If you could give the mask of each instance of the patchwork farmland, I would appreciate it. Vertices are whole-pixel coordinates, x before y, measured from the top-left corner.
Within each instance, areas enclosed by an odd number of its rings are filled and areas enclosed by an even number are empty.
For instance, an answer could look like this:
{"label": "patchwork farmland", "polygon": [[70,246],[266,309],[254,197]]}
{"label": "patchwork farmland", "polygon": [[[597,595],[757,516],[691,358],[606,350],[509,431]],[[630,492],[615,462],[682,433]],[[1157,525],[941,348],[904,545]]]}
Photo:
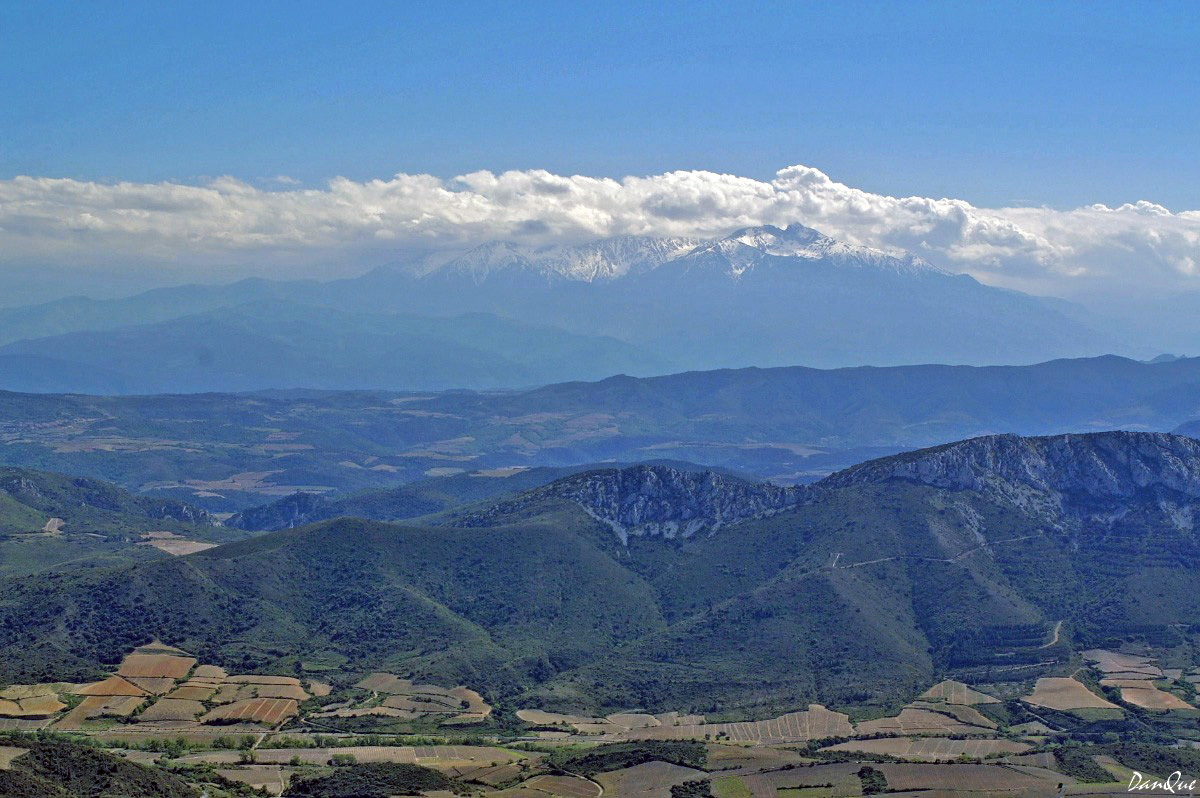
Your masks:
{"label": "patchwork farmland", "polygon": [[[105,678],[83,684],[65,682],[7,686],[0,690],[0,722],[8,729],[43,729],[90,736],[102,744],[129,747],[128,758],[153,765],[160,755],[137,749],[169,741],[186,747],[178,762],[214,768],[225,778],[281,795],[292,781],[348,763],[412,765],[431,768],[467,785],[481,798],[600,798],[604,795],[670,798],[686,783],[707,783],[714,798],[748,798],[858,795],[866,786],[864,772],[877,773],[893,793],[1052,796],[1061,782],[1067,794],[1090,795],[1093,787],[1064,771],[1051,746],[1066,715],[1120,719],[1131,707],[1190,723],[1200,713],[1188,700],[1192,667],[1160,668],[1152,657],[1094,650],[1073,675],[1044,676],[1025,683],[1021,694],[994,695],[989,686],[948,680],[932,685],[883,716],[854,719],[846,712],[820,705],[759,720],[714,720],[696,713],[625,711],[570,714],[530,706],[512,711],[517,737],[504,736],[485,697],[466,686],[441,686],[384,672],[347,676],[330,669],[320,682],[301,675],[234,673],[178,649],[155,642],[131,651]],[[571,755],[614,750],[613,766],[586,773],[572,772]],[[1129,768],[1108,752],[1092,756],[1100,774],[1122,775]],[[1120,702],[1107,700],[1098,689],[1120,692]],[[414,744],[414,729],[432,737]]]}

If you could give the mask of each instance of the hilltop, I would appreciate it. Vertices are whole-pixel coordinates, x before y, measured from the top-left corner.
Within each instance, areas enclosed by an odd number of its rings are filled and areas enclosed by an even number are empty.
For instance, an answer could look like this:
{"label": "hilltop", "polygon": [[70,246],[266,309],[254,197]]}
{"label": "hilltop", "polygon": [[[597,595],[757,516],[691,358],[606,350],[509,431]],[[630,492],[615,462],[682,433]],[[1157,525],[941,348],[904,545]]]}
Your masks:
{"label": "hilltop", "polygon": [[243,537],[245,533],[221,527],[207,511],[170,498],[135,495],[104,481],[20,468],[0,467],[0,580],[53,568],[92,568],[117,565],[203,547]]}
{"label": "hilltop", "polygon": [[[343,518],[267,534],[183,558],[138,564],[116,572],[64,576],[0,589],[0,679],[25,679],[82,672],[153,636],[202,653],[211,661],[291,673],[297,662],[337,653],[349,674],[387,669],[440,683],[473,684],[491,697],[522,695],[552,707],[629,706],[744,710],[763,705],[883,703],[944,675],[1028,678],[1081,649],[1133,638],[1165,650],[1186,644],[1200,586],[1200,552],[1191,533],[1200,463],[1195,441],[1165,434],[1100,433],[1043,439],[984,438],[871,463],[805,488],[789,490],[658,466],[582,473],[501,502],[482,528],[455,511],[415,526]],[[987,466],[997,450],[1022,446],[1050,479],[1026,480],[1024,467],[1008,473]],[[673,522],[692,535],[619,534],[610,523],[614,508],[631,508],[656,531]],[[1175,471],[1152,485],[1139,475],[1168,459]],[[1103,463],[1112,479],[1097,492],[1091,469]]]}

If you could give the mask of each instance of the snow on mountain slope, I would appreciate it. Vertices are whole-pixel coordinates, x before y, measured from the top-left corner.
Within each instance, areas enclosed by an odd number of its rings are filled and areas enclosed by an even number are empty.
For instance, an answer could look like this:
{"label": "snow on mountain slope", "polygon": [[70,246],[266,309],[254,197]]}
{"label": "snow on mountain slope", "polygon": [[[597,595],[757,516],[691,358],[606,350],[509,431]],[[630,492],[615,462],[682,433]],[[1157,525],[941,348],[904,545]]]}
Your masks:
{"label": "snow on mountain slope", "polygon": [[552,279],[561,278],[585,282],[601,282],[652,269],[691,251],[702,242],[698,239],[665,237],[621,236],[578,245],[530,247],[506,241],[490,242],[445,261],[435,272],[445,275],[469,276],[478,283],[497,272],[524,272]]}
{"label": "snow on mountain slope", "polygon": [[489,242],[454,257],[432,256],[422,263],[418,273],[467,276],[479,283],[496,273],[528,273],[551,279],[563,279],[586,282],[603,282],[650,271],[670,262],[685,261],[687,269],[704,264],[726,270],[732,276],[738,276],[769,258],[800,258],[859,268],[873,268],[903,274],[915,274],[925,272],[948,273],[911,254],[894,255],[881,250],[844,243],[800,224],[793,224],[784,229],[768,226],[745,228],[723,238],[707,241],[691,238],[620,236],[579,245],[531,247],[507,241]]}
{"label": "snow on mountain slope", "polygon": [[950,274],[919,257],[909,254],[895,255],[873,248],[846,244],[800,224],[793,224],[784,229],[772,226],[763,226],[742,229],[725,238],[703,244],[689,254],[689,259],[715,258],[718,263],[725,264],[731,276],[739,276],[769,258],[800,258],[813,261],[824,260],[839,266],[871,268],[903,274],[917,274],[925,272]]}

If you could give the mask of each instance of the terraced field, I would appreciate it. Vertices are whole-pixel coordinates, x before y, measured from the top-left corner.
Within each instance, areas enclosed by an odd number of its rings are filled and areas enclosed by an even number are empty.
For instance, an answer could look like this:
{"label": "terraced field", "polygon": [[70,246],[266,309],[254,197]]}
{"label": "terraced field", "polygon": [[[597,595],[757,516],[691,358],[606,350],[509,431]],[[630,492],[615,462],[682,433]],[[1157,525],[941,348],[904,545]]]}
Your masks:
{"label": "terraced field", "polygon": [[238,701],[212,709],[199,720],[203,723],[241,721],[273,726],[297,714],[298,706],[296,700],[288,699],[258,698]]}
{"label": "terraced field", "polygon": [[1094,667],[1105,675],[1100,682],[1102,686],[1119,688],[1122,701],[1155,712],[1187,711],[1196,712],[1197,708],[1175,695],[1160,689],[1155,685],[1156,681],[1177,681],[1183,678],[1182,669],[1164,671],[1157,666],[1153,658],[1146,656],[1125,654],[1099,649],[1084,652],[1085,658],[1094,663]]}
{"label": "terraced field", "polygon": [[898,791],[919,790],[949,790],[956,794],[977,793],[1027,791],[1031,794],[1053,795],[1062,779],[1057,773],[1050,778],[1036,776],[1001,765],[945,764],[901,764],[884,763],[873,766],[885,775],[890,789]]}
{"label": "terraced field", "polygon": [[799,742],[836,736],[853,736],[855,731],[847,715],[831,711],[820,705],[813,704],[805,711],[790,713],[772,719],[759,721],[647,727],[616,732],[617,738],[629,740],[672,739],[722,739],[736,742],[769,744],[787,742]]}
{"label": "terraced field", "polygon": [[381,706],[394,712],[358,712],[353,706],[339,711],[339,716],[346,717],[362,714],[373,714],[403,718],[411,718],[423,716],[450,716],[444,722],[456,724],[473,723],[485,720],[491,713],[492,709],[477,692],[464,686],[449,688],[425,684],[415,684],[410,680],[400,678],[388,673],[372,673],[355,684],[357,688],[387,695]]}
{"label": "terraced field", "polygon": [[866,740],[856,740],[829,746],[821,750],[856,752],[872,754],[883,754],[903,759],[931,762],[942,760],[953,760],[961,756],[980,758],[1023,753],[1032,747],[1028,744],[996,739],[958,739],[898,737]]}
{"label": "terraced field", "polygon": [[858,723],[857,728],[858,734],[941,735],[986,733],[994,723],[983,726],[964,723],[948,714],[910,706],[903,708],[897,716]]}
{"label": "terraced field", "polygon": [[706,778],[706,772],[663,762],[650,762],[616,771],[599,774],[595,779],[603,786],[605,793],[630,798],[659,798],[664,795],[669,795],[670,787],[684,782]]}

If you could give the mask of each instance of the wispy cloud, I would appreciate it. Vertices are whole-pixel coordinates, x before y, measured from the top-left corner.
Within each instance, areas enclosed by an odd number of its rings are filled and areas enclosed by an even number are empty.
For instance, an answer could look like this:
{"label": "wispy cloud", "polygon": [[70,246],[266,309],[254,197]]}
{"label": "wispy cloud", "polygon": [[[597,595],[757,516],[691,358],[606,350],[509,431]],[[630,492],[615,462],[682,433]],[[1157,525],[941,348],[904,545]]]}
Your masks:
{"label": "wispy cloud", "polygon": [[1097,205],[1064,211],[1037,207],[982,209],[961,200],[884,196],[837,183],[814,167],[794,166],[780,170],[771,182],[698,170],[619,179],[556,175],[545,171],[475,172],[446,180],[428,175],[399,174],[390,179],[359,182],[337,177],[322,189],[283,187],[268,191],[228,176],[201,185],[87,182],[68,179],[23,177],[0,181],[0,260],[87,264],[116,262],[193,270],[210,263],[246,262],[262,273],[281,275],[298,263],[349,262],[363,255],[379,260],[390,253],[470,245],[497,238],[578,240],[620,234],[720,235],[742,226],[802,222],[848,242],[917,253],[945,268],[974,274],[987,282],[1045,293],[1069,295],[1094,291],[1200,289],[1200,211],[1172,212],[1148,201],[1111,208]]}

